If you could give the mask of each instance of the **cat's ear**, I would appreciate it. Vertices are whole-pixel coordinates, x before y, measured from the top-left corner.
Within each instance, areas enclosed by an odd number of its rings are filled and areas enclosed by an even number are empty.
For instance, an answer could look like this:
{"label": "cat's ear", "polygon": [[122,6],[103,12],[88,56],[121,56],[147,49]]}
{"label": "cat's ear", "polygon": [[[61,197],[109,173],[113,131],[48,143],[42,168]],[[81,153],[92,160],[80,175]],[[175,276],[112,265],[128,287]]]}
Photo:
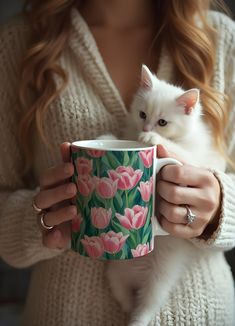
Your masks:
{"label": "cat's ear", "polygon": [[200,93],[198,89],[194,88],[187,91],[177,98],[176,101],[177,104],[180,105],[184,106],[184,113],[188,115],[190,115],[193,111],[199,100]]}
{"label": "cat's ear", "polygon": [[151,72],[147,66],[146,65],[142,65],[141,75],[141,79],[140,86],[145,89],[147,90],[151,90],[153,86],[153,76]]}

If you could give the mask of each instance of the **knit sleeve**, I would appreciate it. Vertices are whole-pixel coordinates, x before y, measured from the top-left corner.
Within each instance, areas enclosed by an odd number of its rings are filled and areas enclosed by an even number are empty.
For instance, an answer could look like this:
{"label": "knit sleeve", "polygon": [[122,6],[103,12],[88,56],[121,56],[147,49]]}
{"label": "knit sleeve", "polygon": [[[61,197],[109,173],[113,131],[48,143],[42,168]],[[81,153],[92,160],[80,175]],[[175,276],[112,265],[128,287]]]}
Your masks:
{"label": "knit sleeve", "polygon": [[229,173],[223,173],[219,171],[214,171],[214,174],[218,180],[220,184],[221,190],[221,198],[222,198],[220,214],[219,221],[218,225],[215,231],[211,234],[206,235],[202,239],[202,237],[191,239],[192,242],[197,246],[203,248],[210,248],[220,250],[229,250],[235,247],[235,174]]}
{"label": "knit sleeve", "polygon": [[[227,169],[226,173],[219,171],[213,171],[220,184],[222,201],[218,226],[214,232],[205,237],[191,240],[197,246],[204,248],[210,248],[220,250],[229,250],[235,247],[235,174],[233,169]],[[223,39],[223,47],[224,51],[220,57],[220,65],[224,60],[224,79],[225,77],[224,92],[229,96],[230,110],[229,122],[226,131],[226,135],[228,147],[228,153],[231,160],[235,163],[235,39],[234,41],[235,33],[235,24],[227,17],[220,15],[222,30],[224,29],[224,35],[227,35]]]}
{"label": "knit sleeve", "polygon": [[37,217],[32,208],[32,200],[38,189],[27,189],[27,186],[21,175],[23,160],[19,146],[17,133],[20,114],[20,110],[16,100],[17,96],[17,84],[19,65],[25,42],[25,33],[23,23],[16,24],[7,26],[1,29],[0,34],[0,65],[1,69],[0,78],[0,256],[8,263],[16,267],[27,267],[41,260],[50,258],[59,254],[60,250],[49,250],[43,246],[41,233],[37,224]]}

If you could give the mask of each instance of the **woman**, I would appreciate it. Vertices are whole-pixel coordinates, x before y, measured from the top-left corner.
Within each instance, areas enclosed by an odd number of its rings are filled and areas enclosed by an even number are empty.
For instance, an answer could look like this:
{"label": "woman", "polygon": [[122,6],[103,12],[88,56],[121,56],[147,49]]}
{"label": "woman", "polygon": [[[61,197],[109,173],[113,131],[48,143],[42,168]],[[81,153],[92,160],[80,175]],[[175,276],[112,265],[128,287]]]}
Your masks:
{"label": "woman", "polygon": [[[138,87],[141,64],[145,63],[163,79],[189,87],[201,88],[205,118],[210,125],[217,146],[226,158],[235,159],[235,139],[234,135],[235,115],[234,99],[235,87],[235,27],[233,22],[223,14],[207,11],[213,1],[190,0],[186,1],[87,0],[81,1],[52,0],[42,1],[28,1],[29,22],[18,21],[5,27],[1,33],[1,45],[0,62],[3,69],[0,79],[1,117],[0,121],[2,158],[0,168],[1,199],[0,206],[0,255],[12,266],[23,268],[34,264],[23,322],[24,325],[98,325],[125,325],[128,320],[112,297],[105,278],[105,264],[101,261],[84,258],[68,250],[70,223],[76,216],[76,209],[67,201],[74,196],[76,189],[69,181],[74,169],[69,162],[69,143],[61,144],[62,164],[58,147],[62,142],[80,139],[91,139],[108,132],[118,135],[133,95]],[[222,253],[235,245],[235,175],[188,166],[186,161],[181,170],[174,166],[168,166],[162,169],[159,185],[161,224],[172,236],[184,238],[203,248],[201,259],[195,259],[185,272],[160,314],[155,316],[150,325],[234,325],[234,297],[231,273]],[[181,203],[191,206],[197,220],[189,226],[183,222],[186,212]],[[158,156],[175,156],[161,146]],[[192,185],[197,180],[197,190],[192,207]],[[184,193],[180,192],[180,183],[189,185]],[[40,222],[37,211],[46,210]],[[18,89],[21,105],[16,103]],[[23,57],[20,83],[18,78]],[[27,177],[22,172],[25,166],[28,172]],[[223,93],[227,96],[229,101],[224,101]]]}

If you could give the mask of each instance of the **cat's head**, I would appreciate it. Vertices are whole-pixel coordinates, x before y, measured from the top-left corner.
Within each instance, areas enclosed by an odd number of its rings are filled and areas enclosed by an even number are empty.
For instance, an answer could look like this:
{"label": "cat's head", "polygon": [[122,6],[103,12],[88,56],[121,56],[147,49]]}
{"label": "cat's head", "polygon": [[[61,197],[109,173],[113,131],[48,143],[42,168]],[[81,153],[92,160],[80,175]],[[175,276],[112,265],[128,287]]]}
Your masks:
{"label": "cat's head", "polygon": [[140,88],[135,97],[131,106],[131,112],[132,120],[138,132],[145,131],[153,131],[158,133],[164,137],[171,139],[175,139],[180,138],[192,130],[195,124],[195,120],[201,115],[201,106],[199,102],[199,89],[191,89],[185,92],[182,88],[177,87],[157,78],[154,74],[151,73],[147,66],[143,65],[142,68],[141,83]]}

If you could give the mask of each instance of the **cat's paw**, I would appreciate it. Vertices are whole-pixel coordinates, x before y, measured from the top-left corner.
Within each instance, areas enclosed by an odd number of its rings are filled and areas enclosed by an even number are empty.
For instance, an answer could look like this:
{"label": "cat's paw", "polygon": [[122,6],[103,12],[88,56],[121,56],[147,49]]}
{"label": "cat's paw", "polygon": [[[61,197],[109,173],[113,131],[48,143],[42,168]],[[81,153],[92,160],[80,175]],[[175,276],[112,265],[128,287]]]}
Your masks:
{"label": "cat's paw", "polygon": [[162,137],[156,133],[149,131],[151,132],[142,132],[139,134],[138,141],[139,141],[146,144],[152,145],[156,145],[161,143],[162,139]]}

